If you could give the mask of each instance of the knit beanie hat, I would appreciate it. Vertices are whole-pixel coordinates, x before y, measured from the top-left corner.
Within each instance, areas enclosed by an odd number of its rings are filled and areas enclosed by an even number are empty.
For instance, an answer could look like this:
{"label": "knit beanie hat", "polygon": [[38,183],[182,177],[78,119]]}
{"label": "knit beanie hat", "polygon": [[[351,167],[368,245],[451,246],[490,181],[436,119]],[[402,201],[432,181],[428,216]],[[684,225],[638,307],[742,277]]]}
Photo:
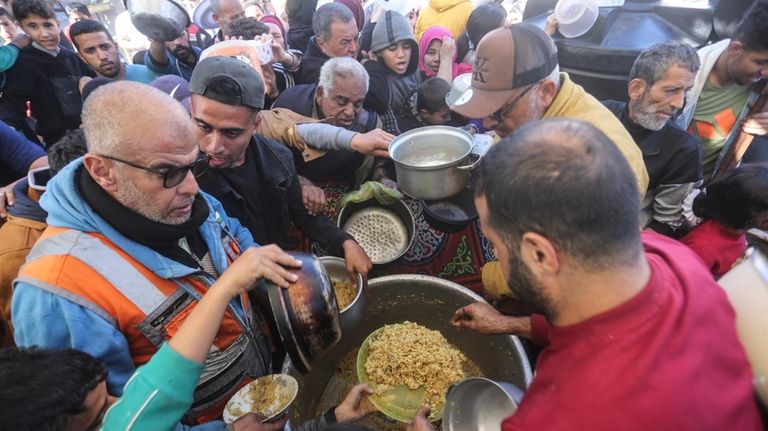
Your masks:
{"label": "knit beanie hat", "polygon": [[384,49],[401,41],[407,41],[411,47],[411,55],[406,74],[410,74],[417,70],[419,59],[418,44],[414,36],[413,30],[410,21],[398,12],[391,11],[386,12],[376,23],[372,33],[370,52],[377,53]]}

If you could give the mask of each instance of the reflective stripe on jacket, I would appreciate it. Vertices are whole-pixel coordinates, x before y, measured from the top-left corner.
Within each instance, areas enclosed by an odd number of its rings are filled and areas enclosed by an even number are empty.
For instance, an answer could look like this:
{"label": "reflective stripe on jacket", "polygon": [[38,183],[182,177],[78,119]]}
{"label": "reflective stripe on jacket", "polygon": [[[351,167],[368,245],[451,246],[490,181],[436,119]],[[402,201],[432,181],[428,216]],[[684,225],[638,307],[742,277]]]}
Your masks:
{"label": "reflective stripe on jacket", "polygon": [[[99,315],[123,333],[129,344],[131,357],[137,366],[144,364],[156,353],[162,344],[173,336],[201,297],[215,280],[208,274],[201,271],[181,278],[167,279],[157,276],[102,235],[49,226],[30,254],[16,279],[65,298]],[[254,378],[267,374],[271,366],[265,336],[256,328],[260,322],[254,313],[247,322],[243,322],[231,306],[226,312],[197,386],[192,407],[185,418],[186,423],[206,422],[220,416],[224,405],[234,392]],[[236,245],[225,236],[222,241],[230,260],[237,255]]]}

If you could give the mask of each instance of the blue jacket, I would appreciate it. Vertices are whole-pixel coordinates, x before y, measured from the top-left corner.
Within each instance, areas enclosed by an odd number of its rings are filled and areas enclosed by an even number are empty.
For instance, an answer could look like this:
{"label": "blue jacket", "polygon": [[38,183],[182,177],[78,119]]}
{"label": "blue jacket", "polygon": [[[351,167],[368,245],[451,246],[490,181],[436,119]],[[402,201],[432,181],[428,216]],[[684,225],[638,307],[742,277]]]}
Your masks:
{"label": "blue jacket", "polygon": [[[105,362],[109,370],[108,383],[109,392],[117,396],[121,395],[125,384],[136,369],[129,352],[128,343],[123,334],[97,314],[63,297],[47,292],[23,282],[17,281],[14,286],[14,293],[12,301],[12,317],[15,341],[20,346],[36,345],[48,349],[73,348],[84,351]],[[167,278],[179,278],[197,271],[162,255],[122,235],[97,214],[84,200],[77,189],[76,172],[83,167],[82,158],[69,164],[50,181],[40,203],[48,213],[47,223],[52,226],[68,228],[84,232],[95,232],[103,235],[160,277]],[[237,220],[227,217],[220,203],[209,195],[201,192],[198,198],[206,199],[211,213],[199,230],[208,246],[215,269],[221,273],[228,267],[227,257],[220,240],[224,224],[231,235],[237,239],[242,250],[255,245],[252,236]],[[234,300],[232,305],[241,318],[245,319],[241,305]]]}

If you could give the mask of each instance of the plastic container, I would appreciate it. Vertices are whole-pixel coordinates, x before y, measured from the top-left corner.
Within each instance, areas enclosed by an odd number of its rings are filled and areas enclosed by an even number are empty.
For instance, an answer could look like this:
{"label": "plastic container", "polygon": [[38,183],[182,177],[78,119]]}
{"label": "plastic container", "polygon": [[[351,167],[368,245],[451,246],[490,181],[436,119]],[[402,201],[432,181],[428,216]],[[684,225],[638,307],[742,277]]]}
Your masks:
{"label": "plastic container", "polygon": [[568,38],[574,38],[582,36],[590,30],[597,20],[599,9],[596,0],[560,0],[555,7],[554,15],[558,23],[558,29],[562,35]]}

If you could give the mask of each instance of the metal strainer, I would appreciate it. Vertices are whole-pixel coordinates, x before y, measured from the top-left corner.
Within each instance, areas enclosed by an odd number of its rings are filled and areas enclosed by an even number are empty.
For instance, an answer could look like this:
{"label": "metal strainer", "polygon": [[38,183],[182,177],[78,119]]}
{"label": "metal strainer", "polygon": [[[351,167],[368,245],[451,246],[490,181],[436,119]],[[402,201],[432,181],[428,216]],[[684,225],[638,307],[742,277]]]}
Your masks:
{"label": "metal strainer", "polygon": [[350,203],[339,211],[338,226],[353,236],[358,243],[366,252],[374,264],[380,265],[390,263],[402,256],[410,248],[415,232],[415,222],[412,214],[405,203],[399,200],[389,205],[384,205],[373,199],[358,203]]}

